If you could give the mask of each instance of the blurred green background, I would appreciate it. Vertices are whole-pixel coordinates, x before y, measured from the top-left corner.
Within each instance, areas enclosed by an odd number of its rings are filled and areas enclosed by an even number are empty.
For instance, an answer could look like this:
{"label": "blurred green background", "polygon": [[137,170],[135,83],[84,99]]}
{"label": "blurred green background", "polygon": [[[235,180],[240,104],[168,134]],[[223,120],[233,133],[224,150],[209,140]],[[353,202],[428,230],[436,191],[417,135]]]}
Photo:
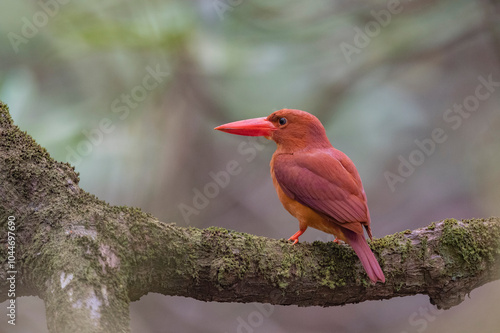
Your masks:
{"label": "blurred green background", "polygon": [[[163,221],[198,227],[218,226],[273,238],[287,238],[298,230],[298,222],[282,208],[271,183],[268,164],[276,144],[213,131],[215,125],[246,118],[264,116],[282,108],[299,108],[315,114],[323,123],[334,146],[349,155],[361,173],[368,199],[374,237],[423,226],[446,217],[463,218],[500,216],[500,19],[500,4],[496,1],[425,0],[419,1],[360,1],[356,0],[316,1],[211,0],[201,1],[95,1],[44,0],[2,2],[0,13],[0,99],[8,104],[15,122],[58,160],[71,162],[80,174],[82,188],[113,204],[139,207]],[[333,308],[205,303],[190,299],[150,294],[131,305],[132,332],[472,332],[499,332],[500,322],[497,306],[500,299],[500,284],[496,281],[474,291],[464,303],[446,312],[437,311],[424,295]],[[16,327],[8,327],[3,317],[0,328],[9,332],[46,332],[44,302],[35,298],[21,298]],[[210,176],[222,172],[231,160],[237,160],[243,170],[203,201],[196,196],[215,180]],[[333,241],[333,236],[309,229],[300,241]],[[441,142],[431,141],[437,130]]]}

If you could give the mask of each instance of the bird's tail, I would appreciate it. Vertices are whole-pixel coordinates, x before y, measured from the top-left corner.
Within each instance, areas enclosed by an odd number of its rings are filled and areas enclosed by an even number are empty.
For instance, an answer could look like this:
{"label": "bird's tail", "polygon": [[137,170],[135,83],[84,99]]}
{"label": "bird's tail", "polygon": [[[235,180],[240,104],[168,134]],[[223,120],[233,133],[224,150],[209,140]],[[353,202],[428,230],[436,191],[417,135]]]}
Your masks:
{"label": "bird's tail", "polygon": [[360,260],[367,274],[371,281],[375,283],[378,281],[385,282],[385,277],[381,268],[376,258],[368,245],[365,238],[363,234],[359,234],[354,232],[350,230],[345,230],[344,233],[348,241],[349,245],[353,248]]}

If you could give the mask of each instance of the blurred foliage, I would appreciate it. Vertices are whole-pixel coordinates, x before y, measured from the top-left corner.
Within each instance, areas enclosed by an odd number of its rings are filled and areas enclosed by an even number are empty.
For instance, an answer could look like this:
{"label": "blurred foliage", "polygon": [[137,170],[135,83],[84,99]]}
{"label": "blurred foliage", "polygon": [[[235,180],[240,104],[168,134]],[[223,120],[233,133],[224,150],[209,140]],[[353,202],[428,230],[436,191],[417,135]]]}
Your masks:
{"label": "blurred foliage", "polygon": [[[435,220],[450,217],[463,218],[499,215],[500,184],[499,91],[495,91],[454,130],[444,117],[446,111],[475,93],[480,76],[500,82],[500,10],[496,1],[435,0],[409,1],[247,1],[241,0],[171,1],[5,1],[0,12],[0,99],[7,103],[17,124],[59,160],[72,162],[80,173],[82,188],[113,204],[137,206],[167,222],[202,227],[214,225],[281,239],[293,234],[299,225],[280,205],[270,181],[268,165],[275,144],[213,132],[212,127],[225,122],[266,115],[281,108],[300,108],[317,115],[324,124],[333,144],[353,158],[365,183],[375,236],[423,226]],[[472,324],[480,331],[497,331],[500,321],[489,305],[498,293],[498,284],[478,290],[462,306],[440,314],[432,322],[418,311],[431,308],[426,299],[417,297],[329,309],[275,307],[254,332],[329,331],[334,326],[342,331],[401,332],[432,331],[468,331]],[[132,324],[135,332],[160,332],[237,331],[240,321],[259,309],[251,305],[204,304],[190,300],[152,296],[132,307]],[[387,171],[397,174],[401,158],[407,159],[418,147],[415,142],[431,138],[433,129],[442,127],[447,137],[404,182],[396,183],[393,192],[386,179]],[[184,218],[179,205],[193,205],[193,199],[233,159],[243,167],[198,213]],[[154,88],[148,89],[144,82],[153,70],[165,73]],[[333,237],[310,229],[300,240],[329,240]],[[109,119],[112,130],[102,131],[102,119]],[[363,42],[359,30],[365,32],[364,47],[356,47],[356,41]],[[345,44],[358,50],[346,57]],[[35,310],[31,322],[44,317]],[[71,152],[86,151],[77,158]],[[213,324],[214,315],[221,319]]]}

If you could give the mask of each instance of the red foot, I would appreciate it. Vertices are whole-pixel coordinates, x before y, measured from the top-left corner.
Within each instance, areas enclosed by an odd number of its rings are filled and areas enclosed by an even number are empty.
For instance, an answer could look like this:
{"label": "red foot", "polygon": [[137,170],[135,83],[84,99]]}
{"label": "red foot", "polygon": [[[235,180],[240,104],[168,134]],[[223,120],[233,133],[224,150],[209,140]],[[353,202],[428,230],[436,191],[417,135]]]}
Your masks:
{"label": "red foot", "polygon": [[293,245],[294,245],[299,242],[298,238],[305,232],[301,230],[300,230],[297,232],[287,240],[292,240],[294,241]]}

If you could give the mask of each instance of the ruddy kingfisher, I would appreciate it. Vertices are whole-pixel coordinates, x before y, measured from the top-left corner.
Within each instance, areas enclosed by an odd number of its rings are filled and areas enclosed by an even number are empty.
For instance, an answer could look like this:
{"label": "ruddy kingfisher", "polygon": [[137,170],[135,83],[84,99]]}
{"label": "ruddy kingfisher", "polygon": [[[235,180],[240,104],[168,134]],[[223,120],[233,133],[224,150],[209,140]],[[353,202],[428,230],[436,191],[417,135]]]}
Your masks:
{"label": "ruddy kingfisher", "polygon": [[296,244],[300,236],[310,227],[335,235],[336,241],[341,240],[347,243],[354,249],[371,281],[375,283],[378,281],[385,282],[385,278],[378,262],[365,239],[363,226],[371,240],[370,216],[365,192],[358,172],[354,164],[347,155],[332,146],[320,121],[313,115],[304,111],[292,109],[282,109],[266,117],[237,121],[222,125],[214,129],[233,134],[248,136],[263,136],[276,142],[277,148],[270,162],[271,177],[279,198],[285,209],[299,221],[299,231],[289,238]]}

